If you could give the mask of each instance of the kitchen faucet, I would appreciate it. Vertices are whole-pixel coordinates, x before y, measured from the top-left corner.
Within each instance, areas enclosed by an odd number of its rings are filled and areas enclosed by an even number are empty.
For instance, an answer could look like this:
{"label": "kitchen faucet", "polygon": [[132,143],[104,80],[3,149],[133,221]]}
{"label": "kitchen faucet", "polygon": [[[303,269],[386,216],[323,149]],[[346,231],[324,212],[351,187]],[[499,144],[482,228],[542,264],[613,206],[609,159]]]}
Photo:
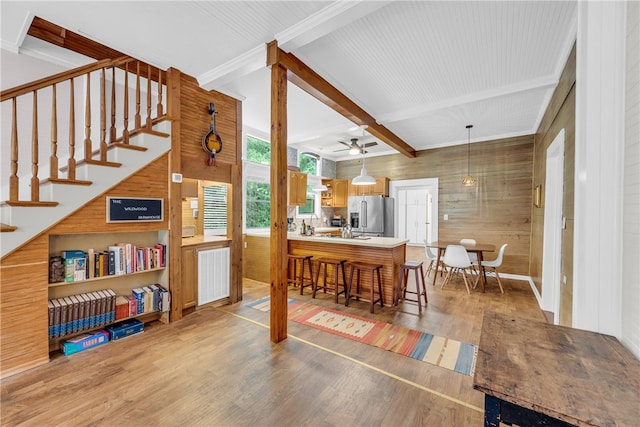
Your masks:
{"label": "kitchen faucet", "polygon": [[320,219],[318,215],[314,212],[310,214],[310,224],[313,228],[313,218],[315,215],[315,217],[319,222],[320,220]]}

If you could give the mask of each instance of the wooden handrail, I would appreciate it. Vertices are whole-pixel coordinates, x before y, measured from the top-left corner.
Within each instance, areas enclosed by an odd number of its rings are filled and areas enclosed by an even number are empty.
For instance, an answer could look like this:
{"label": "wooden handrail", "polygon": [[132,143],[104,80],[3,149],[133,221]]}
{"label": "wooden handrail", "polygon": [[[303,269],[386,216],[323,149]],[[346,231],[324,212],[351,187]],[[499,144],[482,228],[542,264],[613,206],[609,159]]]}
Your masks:
{"label": "wooden handrail", "polygon": [[32,92],[73,78],[78,77],[102,68],[117,67],[136,60],[130,57],[122,57],[115,59],[107,59],[98,61],[94,63],[82,66],[47,77],[0,92],[0,102]]}
{"label": "wooden handrail", "polygon": [[[40,111],[48,119],[51,127],[48,158],[49,167],[48,180],[70,184],[84,184],[90,181],[77,181],[76,176],[77,161],[114,167],[119,164],[107,160],[107,150],[119,141],[118,145],[128,145],[130,137],[140,132],[153,132],[153,125],[163,119],[162,78],[163,71],[158,68],[152,70],[151,66],[128,56],[123,56],[116,59],[106,59],[47,77],[0,92],[0,102],[11,102],[11,149],[8,204],[15,206],[24,203],[34,206],[51,205],[56,202],[41,201],[39,189],[41,179],[38,175],[41,161],[39,154],[46,145],[40,146],[42,123],[39,123],[38,98],[39,91],[51,97],[51,112]],[[18,97],[31,98],[31,144],[22,146],[19,160],[17,101]],[[58,118],[60,112],[68,122],[68,138],[62,148],[68,150],[63,159],[59,158]],[[60,82],[69,86],[68,111],[59,111],[57,86]],[[18,174],[20,162],[22,175],[27,175],[26,168],[28,155],[30,154],[31,177],[26,176],[30,190],[30,201],[21,200],[20,196],[27,197],[27,186],[21,183]],[[146,121],[141,118],[141,77],[146,79]],[[157,77],[157,117],[152,116],[152,74]],[[75,90],[79,79],[86,85],[83,102],[75,99]],[[133,127],[129,123],[129,90],[134,89],[135,104],[130,107],[136,111],[131,120]],[[135,61],[135,88],[129,88],[129,75]],[[66,178],[61,178],[58,174],[61,159],[65,164]],[[111,68],[110,99],[107,98],[107,73]],[[80,103],[83,110],[82,118],[76,116],[76,102]],[[123,82],[117,83],[115,68],[121,69]],[[110,128],[107,130],[107,110],[110,106]],[[122,119],[121,130],[116,125],[116,119]],[[83,148],[84,156],[76,153],[77,148]],[[20,127],[28,124],[26,114]],[[95,78],[99,79],[99,85],[91,85]],[[83,140],[84,144],[76,145],[76,137],[80,138],[78,142]],[[122,98],[116,96],[116,90],[121,91]],[[122,112],[118,118],[115,112],[121,108]],[[99,123],[99,128],[92,131],[92,126]],[[80,119],[82,123],[76,123],[76,119]],[[99,160],[93,156],[99,154]]]}

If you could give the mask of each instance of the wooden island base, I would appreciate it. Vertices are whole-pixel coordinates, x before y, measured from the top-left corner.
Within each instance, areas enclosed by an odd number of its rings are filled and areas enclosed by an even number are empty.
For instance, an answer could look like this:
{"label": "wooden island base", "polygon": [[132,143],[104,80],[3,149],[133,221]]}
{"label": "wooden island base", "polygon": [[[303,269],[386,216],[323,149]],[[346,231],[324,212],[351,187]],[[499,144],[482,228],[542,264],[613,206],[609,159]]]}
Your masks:
{"label": "wooden island base", "polygon": [[[382,265],[381,273],[383,292],[383,302],[385,306],[391,306],[393,302],[397,280],[401,264],[405,262],[406,254],[406,240],[402,239],[379,237],[372,237],[368,239],[347,239],[309,236],[290,235],[288,242],[288,253],[296,255],[312,255],[313,259],[326,258],[338,258],[345,259],[349,262],[358,262],[373,263]],[[368,287],[372,281],[370,275],[362,275],[360,281]],[[313,262],[314,274],[317,270],[317,263]],[[349,268],[347,268],[347,281],[349,278]]]}

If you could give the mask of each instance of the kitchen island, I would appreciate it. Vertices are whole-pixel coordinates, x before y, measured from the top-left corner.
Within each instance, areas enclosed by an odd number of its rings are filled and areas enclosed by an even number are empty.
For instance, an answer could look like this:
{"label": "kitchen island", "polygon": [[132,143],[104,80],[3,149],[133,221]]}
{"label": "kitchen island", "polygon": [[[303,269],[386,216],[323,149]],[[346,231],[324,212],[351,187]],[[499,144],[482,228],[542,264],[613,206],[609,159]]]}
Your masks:
{"label": "kitchen island", "polygon": [[[381,273],[383,292],[383,304],[390,307],[393,303],[395,287],[401,263],[405,263],[407,239],[403,239],[387,237],[368,237],[347,239],[336,236],[306,236],[295,233],[288,233],[288,253],[296,255],[311,255],[316,259],[324,257],[345,259],[349,262],[358,262],[373,263],[382,265]],[[371,283],[371,279],[365,275],[361,278],[361,282],[367,286]],[[314,262],[314,274],[318,266]],[[347,281],[349,270],[347,269]]]}

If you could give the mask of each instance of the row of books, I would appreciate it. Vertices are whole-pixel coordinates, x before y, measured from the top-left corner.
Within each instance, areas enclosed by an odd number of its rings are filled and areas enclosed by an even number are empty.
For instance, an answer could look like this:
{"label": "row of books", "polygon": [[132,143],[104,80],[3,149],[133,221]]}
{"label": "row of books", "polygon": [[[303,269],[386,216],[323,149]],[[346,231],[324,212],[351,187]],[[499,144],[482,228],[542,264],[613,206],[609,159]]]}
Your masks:
{"label": "row of books", "polygon": [[[130,243],[117,243],[102,251],[96,251],[90,248],[86,252],[82,250],[67,250],[60,252],[64,263],[64,282],[80,281],[102,276],[129,274],[136,272],[165,267],[166,263],[166,244],[157,244],[151,247],[139,247]],[[62,275],[56,275],[57,279],[52,279],[62,281]]]}
{"label": "row of books", "polygon": [[131,294],[126,296],[117,296],[113,290],[107,289],[52,299],[48,301],[49,319],[49,328],[48,332],[49,338],[56,338],[100,327],[122,319],[156,311],[170,311],[170,295],[168,290],[158,284],[153,284],[133,289]]}

